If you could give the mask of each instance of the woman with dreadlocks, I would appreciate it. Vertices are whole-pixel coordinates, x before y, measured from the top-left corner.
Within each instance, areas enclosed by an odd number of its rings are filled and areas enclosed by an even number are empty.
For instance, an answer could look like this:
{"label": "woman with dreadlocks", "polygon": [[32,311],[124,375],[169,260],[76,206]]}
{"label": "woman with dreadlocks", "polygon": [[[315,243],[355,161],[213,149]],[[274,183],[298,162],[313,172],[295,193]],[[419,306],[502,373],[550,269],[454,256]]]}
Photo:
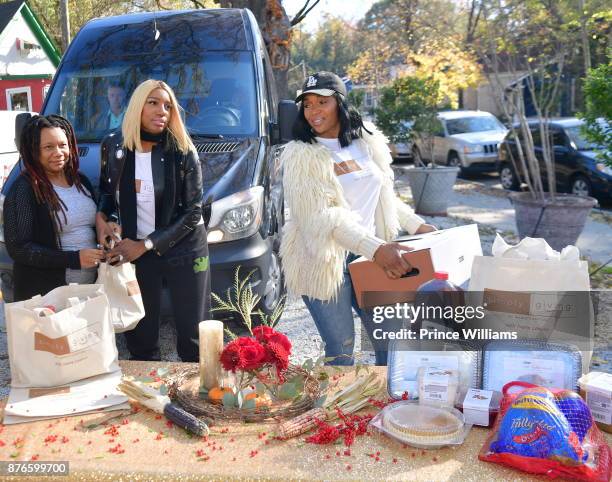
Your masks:
{"label": "woman with dreadlocks", "polygon": [[72,126],[65,118],[56,115],[42,116],[32,116],[25,126],[21,136],[19,150],[24,170],[9,190],[4,205],[4,234],[8,253],[14,261],[14,301],[29,299],[38,294],[44,294],[57,287],[70,283],[93,283],[96,278],[96,267],[104,257],[103,251],[96,248],[95,222],[96,206],[90,181],[78,171],[79,161],[75,136]]}

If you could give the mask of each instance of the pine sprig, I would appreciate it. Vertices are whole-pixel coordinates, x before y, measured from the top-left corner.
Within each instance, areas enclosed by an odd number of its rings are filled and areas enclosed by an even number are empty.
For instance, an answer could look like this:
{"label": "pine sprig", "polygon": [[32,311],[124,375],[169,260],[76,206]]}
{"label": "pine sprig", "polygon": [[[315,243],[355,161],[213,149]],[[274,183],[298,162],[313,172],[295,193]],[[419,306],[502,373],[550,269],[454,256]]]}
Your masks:
{"label": "pine sprig", "polygon": [[[211,293],[212,299],[218,305],[211,309],[211,313],[220,311],[238,314],[252,336],[252,316],[257,315],[261,320],[263,325],[269,326],[273,328],[279,321],[284,309],[286,300],[286,296],[282,297],[275,306],[271,315],[267,316],[260,310],[255,311],[255,307],[259,304],[261,297],[253,293],[252,287],[248,281],[256,270],[252,270],[244,279],[240,280],[240,266],[236,268],[232,289],[228,288],[226,292],[226,300],[223,299],[215,293]],[[225,332],[232,340],[238,337],[226,327]]]}

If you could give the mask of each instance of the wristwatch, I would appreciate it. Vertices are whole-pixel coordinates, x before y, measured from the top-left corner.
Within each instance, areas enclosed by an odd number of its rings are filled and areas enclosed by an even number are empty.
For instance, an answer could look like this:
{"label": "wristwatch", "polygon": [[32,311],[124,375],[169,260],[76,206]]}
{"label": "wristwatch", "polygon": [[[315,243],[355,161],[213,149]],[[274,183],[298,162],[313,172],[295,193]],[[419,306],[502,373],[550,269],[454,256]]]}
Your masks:
{"label": "wristwatch", "polygon": [[144,245],[147,251],[149,251],[154,248],[154,246],[153,241],[148,238],[145,238],[144,241]]}

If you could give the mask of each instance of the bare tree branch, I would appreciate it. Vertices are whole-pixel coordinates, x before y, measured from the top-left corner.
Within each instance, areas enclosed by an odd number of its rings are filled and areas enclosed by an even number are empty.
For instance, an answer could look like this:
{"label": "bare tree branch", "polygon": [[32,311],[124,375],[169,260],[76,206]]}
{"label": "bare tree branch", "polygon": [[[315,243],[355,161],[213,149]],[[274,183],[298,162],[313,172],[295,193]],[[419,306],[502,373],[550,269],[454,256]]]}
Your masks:
{"label": "bare tree branch", "polygon": [[313,4],[309,6],[312,0],[306,0],[304,4],[294,17],[290,22],[292,27],[300,23],[307,15],[321,0],[313,0]]}

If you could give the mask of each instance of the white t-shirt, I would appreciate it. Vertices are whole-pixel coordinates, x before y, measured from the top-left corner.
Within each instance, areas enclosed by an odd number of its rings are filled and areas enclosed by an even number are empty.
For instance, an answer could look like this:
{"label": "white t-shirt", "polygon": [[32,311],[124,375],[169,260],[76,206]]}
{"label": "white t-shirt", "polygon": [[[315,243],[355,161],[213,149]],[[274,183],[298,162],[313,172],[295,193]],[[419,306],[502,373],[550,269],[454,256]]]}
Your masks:
{"label": "white t-shirt", "polygon": [[334,170],[342,188],[344,196],[352,211],[359,215],[361,224],[373,235],[375,235],[375,212],[377,207],[384,178],[384,174],[371,158],[366,150],[361,147],[360,143],[352,142],[347,148],[342,148],[338,139],[332,139],[316,137],[317,141],[331,150],[334,161]]}
{"label": "white t-shirt", "polygon": [[137,235],[138,239],[144,239],[155,230],[155,199],[150,152],[146,153],[135,151],[135,184],[137,207]]}

